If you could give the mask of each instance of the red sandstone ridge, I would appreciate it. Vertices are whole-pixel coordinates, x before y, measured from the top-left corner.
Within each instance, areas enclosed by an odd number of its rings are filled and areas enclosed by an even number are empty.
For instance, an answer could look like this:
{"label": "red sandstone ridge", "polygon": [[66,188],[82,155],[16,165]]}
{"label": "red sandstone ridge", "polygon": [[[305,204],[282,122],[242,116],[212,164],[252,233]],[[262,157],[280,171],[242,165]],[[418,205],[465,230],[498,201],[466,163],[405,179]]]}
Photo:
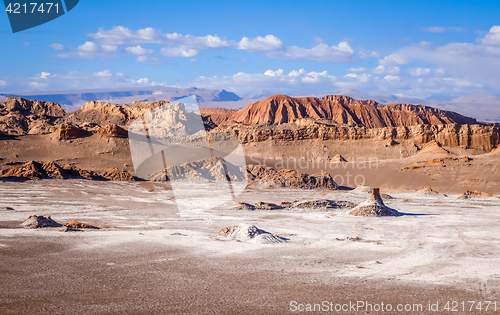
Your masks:
{"label": "red sandstone ridge", "polygon": [[221,123],[225,121],[237,111],[237,110],[233,109],[217,108],[201,108],[199,113],[203,116],[209,116],[215,124],[219,125]]}
{"label": "red sandstone ridge", "polygon": [[464,124],[477,124],[475,119],[463,116],[455,112],[445,111],[421,105],[399,104],[393,104],[383,105],[371,100],[364,101],[356,100],[348,96],[330,95],[320,98],[309,97],[295,98],[284,95],[274,95],[264,100],[258,101],[247,106],[233,114],[229,119],[249,125],[253,125],[265,123],[278,124],[288,123],[299,118],[327,119],[339,124],[358,124],[370,128],[394,127],[424,124],[440,125],[453,123]]}

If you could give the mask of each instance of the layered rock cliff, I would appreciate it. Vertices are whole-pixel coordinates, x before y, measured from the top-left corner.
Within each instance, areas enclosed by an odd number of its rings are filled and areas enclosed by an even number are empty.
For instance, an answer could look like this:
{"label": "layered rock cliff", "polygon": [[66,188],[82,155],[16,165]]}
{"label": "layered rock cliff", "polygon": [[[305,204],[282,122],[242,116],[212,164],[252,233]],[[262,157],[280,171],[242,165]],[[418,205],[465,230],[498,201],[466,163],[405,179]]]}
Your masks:
{"label": "layered rock cliff", "polygon": [[[260,142],[267,140],[291,141],[308,139],[343,140],[375,139],[392,141],[412,139],[422,144],[434,140],[445,146],[472,148],[487,153],[500,144],[499,126],[477,123],[475,119],[455,113],[419,105],[397,104],[382,105],[373,101],[360,101],[344,96],[331,95],[320,98],[307,97],[303,98],[294,98],[283,95],[275,95],[265,100],[259,101],[237,111],[222,109],[202,109],[201,113],[204,117],[205,129],[220,132],[228,132],[238,135],[243,143]],[[124,105],[111,104],[91,101],[76,112],[66,114],[58,104],[46,102],[25,100],[20,98],[10,98],[0,103],[0,135],[9,135],[44,134],[63,130],[65,126],[83,130],[82,134],[97,133],[108,136],[117,136],[126,137],[126,129],[132,121],[151,110],[166,104],[166,101],[150,102],[136,102]],[[108,126],[113,126],[116,132],[104,132]],[[178,112],[179,115],[195,115],[191,113]],[[69,137],[56,137],[63,140]]]}
{"label": "layered rock cliff", "polygon": [[418,143],[425,143],[435,140],[444,146],[472,148],[485,152],[489,152],[500,144],[500,132],[498,126],[484,125],[457,124],[457,123],[434,125],[422,124],[409,126],[374,128],[368,128],[364,126],[353,126],[332,124],[321,120],[299,119],[292,123],[277,125],[264,124],[266,125],[249,126],[229,121],[216,128],[213,132],[226,132],[238,135],[243,144],[255,142],[262,142],[267,140],[290,141],[311,139],[332,140],[358,140],[365,139],[388,140],[413,140]]}
{"label": "layered rock cliff", "polygon": [[348,96],[330,95],[320,98],[309,97],[295,98],[284,95],[274,95],[264,100],[258,101],[247,106],[233,114],[229,119],[248,125],[253,125],[266,123],[275,124],[289,123],[298,118],[326,119],[339,124],[357,124],[369,128],[374,128],[408,126],[423,124],[432,124],[437,125],[454,123],[465,124],[473,124],[477,123],[475,119],[463,116],[455,112],[445,111],[421,105],[399,104],[393,104],[383,105],[371,100],[365,101],[356,100]]}

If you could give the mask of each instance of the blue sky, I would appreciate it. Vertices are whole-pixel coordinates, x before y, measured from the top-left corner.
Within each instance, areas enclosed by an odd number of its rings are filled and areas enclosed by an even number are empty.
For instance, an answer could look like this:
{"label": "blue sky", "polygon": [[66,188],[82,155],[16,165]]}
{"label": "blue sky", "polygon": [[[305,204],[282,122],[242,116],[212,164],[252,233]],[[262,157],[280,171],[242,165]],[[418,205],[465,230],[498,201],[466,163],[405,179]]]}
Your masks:
{"label": "blue sky", "polygon": [[32,29],[12,34],[6,12],[0,17],[0,34],[2,41],[0,76],[0,93],[6,93],[160,85],[187,87],[191,86],[230,90],[242,95],[254,89],[294,95],[310,95],[333,94],[344,89],[355,89],[369,93],[387,93],[425,98],[435,94],[456,97],[472,93],[500,94],[500,3],[495,1],[353,1],[113,1],[82,0],[73,10],[57,19]]}

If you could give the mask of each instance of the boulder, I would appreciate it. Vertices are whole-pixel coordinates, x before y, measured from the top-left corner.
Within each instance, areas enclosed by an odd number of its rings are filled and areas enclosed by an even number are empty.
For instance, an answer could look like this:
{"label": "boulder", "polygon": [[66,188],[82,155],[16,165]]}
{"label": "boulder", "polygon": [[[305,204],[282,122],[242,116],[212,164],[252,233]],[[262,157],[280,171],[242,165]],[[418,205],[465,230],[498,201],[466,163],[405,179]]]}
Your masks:
{"label": "boulder", "polygon": [[52,133],[55,139],[60,140],[67,140],[85,137],[91,135],[91,133],[81,128],[74,126],[73,125],[64,123],[65,124],[62,124]]}
{"label": "boulder", "polygon": [[286,239],[265,231],[258,228],[254,225],[246,224],[238,224],[240,225],[229,226],[222,229],[218,232],[217,236],[219,239],[240,241],[241,242],[250,242],[254,243],[267,244],[286,243]]}
{"label": "boulder", "polygon": [[115,124],[109,124],[104,127],[100,128],[95,133],[100,134],[104,136],[109,137],[127,138],[128,136],[128,131],[119,126]]}
{"label": "boulder", "polygon": [[117,168],[111,168],[103,172],[98,174],[104,178],[114,181],[135,181],[135,179],[129,172],[125,170],[121,170]]}
{"label": "boulder", "polygon": [[51,218],[50,216],[46,217],[42,216],[32,215],[21,224],[26,228],[35,228],[56,227],[60,227],[63,225],[59,223],[58,223],[52,219]]}
{"label": "boulder", "polygon": [[374,188],[372,191],[372,195],[349,212],[350,215],[357,216],[373,217],[390,216],[399,216],[399,212],[386,206],[383,201],[380,195],[380,192],[378,188]]}
{"label": "boulder", "polygon": [[337,163],[344,162],[348,162],[342,155],[338,154],[334,157],[334,158],[330,160],[330,163]]}

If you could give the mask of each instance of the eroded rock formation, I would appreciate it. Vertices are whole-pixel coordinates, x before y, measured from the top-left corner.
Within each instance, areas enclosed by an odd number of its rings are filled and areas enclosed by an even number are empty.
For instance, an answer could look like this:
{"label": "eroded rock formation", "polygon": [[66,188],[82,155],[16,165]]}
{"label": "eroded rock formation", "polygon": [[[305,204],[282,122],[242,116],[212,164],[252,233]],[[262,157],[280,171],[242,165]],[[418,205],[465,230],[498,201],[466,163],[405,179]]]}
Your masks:
{"label": "eroded rock formation", "polygon": [[430,124],[437,125],[454,123],[465,124],[476,124],[476,119],[463,116],[457,113],[420,105],[400,104],[392,104],[384,105],[371,100],[365,101],[357,100],[347,96],[337,95],[330,95],[320,98],[309,97],[295,98],[284,95],[275,95],[263,100],[257,101],[234,113],[229,119],[249,125],[253,125],[266,123],[277,124],[289,123],[298,118],[326,119],[339,124],[358,124],[370,128],[409,126],[423,124]]}
{"label": "eroded rock formation", "polygon": [[73,165],[67,164],[62,167],[52,161],[47,161],[42,163],[34,161],[30,161],[22,165],[11,166],[0,171],[0,177],[8,178],[29,179],[45,179],[49,178],[64,179],[77,178],[99,180],[133,181],[135,178],[126,171],[115,168],[111,168],[104,172],[98,172],[81,169]]}
{"label": "eroded rock formation", "polygon": [[364,139],[387,140],[395,140],[399,141],[410,140],[416,143],[424,144],[434,140],[443,146],[473,148],[487,153],[500,144],[500,129],[493,125],[462,125],[454,123],[443,125],[417,125],[396,127],[370,128],[359,126],[338,125],[307,119],[294,121],[293,123],[278,125],[263,125],[249,126],[229,121],[215,128],[213,132],[226,132],[238,135],[243,144],[255,142],[263,142],[268,140],[291,141],[312,139],[329,140],[359,140]]}
{"label": "eroded rock formation", "polygon": [[48,102],[27,100],[20,98],[9,98],[0,103],[0,132],[6,135],[12,135],[17,136],[21,135],[50,133],[56,129],[55,125],[62,119],[65,113],[59,104]]}
{"label": "eroded rock formation", "polygon": [[249,184],[256,184],[267,185],[277,187],[290,187],[308,189],[322,188],[331,189],[338,189],[338,186],[333,179],[330,174],[326,173],[313,175],[300,173],[294,170],[287,169],[277,170],[271,167],[263,165],[247,165],[247,177],[249,181]]}

